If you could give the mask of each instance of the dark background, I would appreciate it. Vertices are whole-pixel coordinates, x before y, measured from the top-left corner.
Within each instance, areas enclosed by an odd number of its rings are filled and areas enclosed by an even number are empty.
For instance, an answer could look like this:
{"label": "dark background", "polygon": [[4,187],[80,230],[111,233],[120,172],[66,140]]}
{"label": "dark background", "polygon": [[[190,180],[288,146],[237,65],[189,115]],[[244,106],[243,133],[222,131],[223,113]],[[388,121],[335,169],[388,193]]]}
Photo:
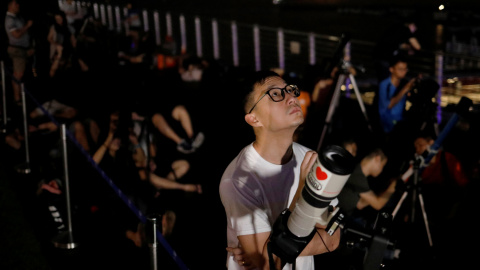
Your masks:
{"label": "dark background", "polygon": [[[302,31],[312,31],[322,34],[338,36],[348,31],[354,39],[375,41],[389,25],[405,16],[415,15],[418,19],[420,39],[426,50],[434,50],[439,45],[436,41],[434,29],[437,24],[445,24],[445,39],[449,38],[449,32],[459,29],[471,29],[470,35],[479,24],[478,8],[480,1],[449,1],[445,13],[438,12],[438,1],[370,1],[284,1],[275,6],[271,1],[224,1],[220,0],[202,1],[135,1],[141,7],[169,10],[195,15],[242,22]],[[195,162],[194,171],[199,175],[204,186],[204,194],[200,197],[176,194],[180,202],[177,232],[178,241],[174,248],[191,269],[222,269],[225,262],[225,217],[218,195],[218,183],[225,168],[240,150],[253,139],[251,130],[244,122],[241,113],[235,109],[235,92],[224,91],[233,87],[227,82],[211,93],[205,92],[192,110],[196,122],[206,134],[206,141],[203,149],[191,158]],[[39,230],[34,195],[37,179],[16,174],[12,169],[18,160],[12,159],[2,147],[0,203],[0,269],[111,269],[126,261],[132,264],[123,264],[123,269],[139,269],[146,266],[146,258],[122,251],[103,240],[99,231],[97,240],[85,244],[80,237],[81,249],[69,251],[52,248],[51,244]],[[473,223],[475,200],[470,196],[465,199],[466,208],[462,209],[460,217],[453,222],[431,224],[434,235],[434,250],[424,248],[426,242],[424,228],[421,223],[411,235],[409,228],[405,227],[405,251],[410,257],[397,269],[439,269],[461,265],[467,265],[474,260],[470,240],[479,233],[471,233],[476,229],[468,227]],[[49,12],[57,6],[57,1],[20,0],[25,17],[34,19],[35,25],[32,35],[39,38],[46,37],[45,30],[50,22]],[[85,93],[116,92],[111,87],[117,75],[105,73],[104,81],[85,81],[80,83]],[[74,230],[82,233],[82,229],[95,225],[75,223]],[[173,269],[169,256],[162,257],[168,269]],[[104,1],[111,4],[123,4],[127,1]],[[1,5],[0,15],[4,16],[5,5]],[[334,262],[328,269],[336,269]],[[464,140],[462,146],[473,140]],[[472,188],[469,196],[477,190]],[[0,40],[5,46],[5,37]],[[472,36],[465,34],[465,40]],[[432,260],[432,252],[437,260]],[[427,207],[436,207],[430,203]]]}

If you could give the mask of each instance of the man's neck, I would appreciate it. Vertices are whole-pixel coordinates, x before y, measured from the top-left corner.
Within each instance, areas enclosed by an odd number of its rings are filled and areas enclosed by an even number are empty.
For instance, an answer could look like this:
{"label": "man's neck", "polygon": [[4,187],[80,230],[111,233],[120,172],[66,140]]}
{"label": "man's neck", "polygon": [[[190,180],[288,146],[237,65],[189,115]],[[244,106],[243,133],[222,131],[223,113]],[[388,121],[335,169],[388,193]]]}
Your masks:
{"label": "man's neck", "polygon": [[266,160],[274,164],[284,164],[291,160],[293,153],[292,145],[293,141],[293,133],[287,132],[266,136],[257,135],[256,140],[253,145],[257,152]]}
{"label": "man's neck", "polygon": [[390,80],[392,84],[396,87],[398,87],[400,83],[401,79],[400,81],[400,78],[393,76],[391,76]]}

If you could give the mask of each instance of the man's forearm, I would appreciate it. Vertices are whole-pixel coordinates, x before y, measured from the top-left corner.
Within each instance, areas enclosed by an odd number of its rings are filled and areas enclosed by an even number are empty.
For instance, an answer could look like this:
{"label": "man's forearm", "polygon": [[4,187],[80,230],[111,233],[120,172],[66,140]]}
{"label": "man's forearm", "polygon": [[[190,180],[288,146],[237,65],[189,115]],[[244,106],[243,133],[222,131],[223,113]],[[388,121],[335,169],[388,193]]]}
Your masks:
{"label": "man's forearm", "polygon": [[341,233],[340,229],[336,230],[334,234],[330,235],[323,229],[316,228],[317,232],[313,238],[301,253],[300,256],[306,256],[322,254],[328,252],[330,252],[338,248],[340,241],[340,237]]}

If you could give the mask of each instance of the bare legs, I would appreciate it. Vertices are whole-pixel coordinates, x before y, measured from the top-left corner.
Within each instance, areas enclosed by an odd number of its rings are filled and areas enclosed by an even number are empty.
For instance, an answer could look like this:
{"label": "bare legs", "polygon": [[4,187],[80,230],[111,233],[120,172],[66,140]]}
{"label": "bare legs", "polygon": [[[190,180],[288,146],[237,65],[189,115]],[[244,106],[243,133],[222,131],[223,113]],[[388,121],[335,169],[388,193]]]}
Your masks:
{"label": "bare legs", "polygon": [[201,186],[197,184],[185,184],[176,182],[176,180],[184,176],[188,171],[190,167],[188,161],[184,160],[177,160],[172,163],[172,169],[173,171],[169,173],[166,177],[162,177],[157,175],[153,173],[150,174],[150,183],[157,189],[177,189],[182,190],[186,192],[195,192],[202,193]]}

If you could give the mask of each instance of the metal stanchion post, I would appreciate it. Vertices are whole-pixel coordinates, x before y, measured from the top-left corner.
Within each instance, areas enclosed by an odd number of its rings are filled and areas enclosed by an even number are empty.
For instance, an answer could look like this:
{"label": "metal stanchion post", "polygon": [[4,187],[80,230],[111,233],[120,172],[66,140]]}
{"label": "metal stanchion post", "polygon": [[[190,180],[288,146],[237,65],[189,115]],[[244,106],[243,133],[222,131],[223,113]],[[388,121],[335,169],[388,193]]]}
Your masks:
{"label": "metal stanchion post", "polygon": [[26,106],[26,102],[24,85],[22,82],[21,87],[21,93],[22,105],[23,117],[24,135],[25,153],[26,155],[25,159],[25,163],[21,164],[17,166],[16,167],[17,172],[23,174],[27,174],[31,173],[30,164],[29,148],[28,137],[27,113]]}
{"label": "metal stanchion post", "polygon": [[2,60],[0,63],[0,69],[1,67],[0,73],[1,71],[2,89],[2,95],[3,107],[2,105],[3,113],[2,117],[3,115],[2,130],[1,128],[2,133],[6,133],[7,131],[7,114],[6,97],[6,93],[5,76],[4,63]]}
{"label": "metal stanchion post", "polygon": [[73,235],[71,213],[70,195],[69,180],[68,166],[67,151],[67,146],[66,129],[65,124],[61,124],[61,131],[63,154],[64,169],[65,191],[66,202],[67,220],[67,226],[68,230],[64,232],[59,233],[53,240],[55,247],[66,249],[74,249],[79,245],[73,241]]}
{"label": "metal stanchion post", "polygon": [[159,228],[158,224],[159,220],[161,222],[161,215],[153,214],[147,218],[149,227],[147,226],[149,234],[148,235],[149,242],[148,243],[150,251],[151,265],[151,269],[153,270],[157,270],[158,268],[158,246],[159,244],[157,238],[157,232],[159,232],[161,228],[161,223]]}

